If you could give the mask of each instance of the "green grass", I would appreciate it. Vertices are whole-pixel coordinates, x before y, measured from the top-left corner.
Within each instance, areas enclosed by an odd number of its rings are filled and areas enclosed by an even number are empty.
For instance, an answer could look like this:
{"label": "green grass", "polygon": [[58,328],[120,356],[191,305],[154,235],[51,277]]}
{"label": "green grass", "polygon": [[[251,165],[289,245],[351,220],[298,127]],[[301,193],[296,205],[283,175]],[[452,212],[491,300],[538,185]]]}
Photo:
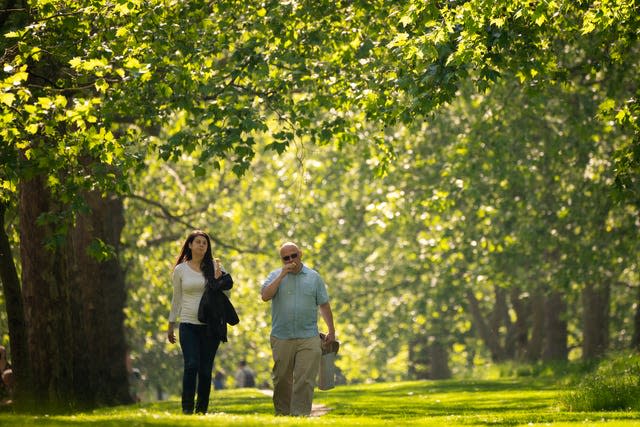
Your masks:
{"label": "green grass", "polygon": [[581,381],[568,393],[561,397],[560,403],[563,408],[572,408],[576,410],[640,410],[640,356],[636,352],[616,355],[600,363],[595,370],[584,375]]}
{"label": "green grass", "polygon": [[327,392],[316,392],[315,403],[326,405],[332,410],[323,416],[310,418],[274,417],[271,398],[254,389],[213,391],[210,408],[214,412],[204,416],[185,416],[180,414],[180,404],[178,400],[102,409],[68,416],[40,416],[0,413],[0,426],[6,427],[21,426],[70,426],[87,427],[102,426],[125,427],[150,426],[296,426],[300,425],[321,426],[469,426],[488,425],[511,426],[547,425],[558,426],[598,425],[615,426],[640,426],[640,411],[602,412],[568,412],[561,409],[559,398],[566,392],[550,380],[529,378],[513,380],[470,380],[424,381],[343,386]]}

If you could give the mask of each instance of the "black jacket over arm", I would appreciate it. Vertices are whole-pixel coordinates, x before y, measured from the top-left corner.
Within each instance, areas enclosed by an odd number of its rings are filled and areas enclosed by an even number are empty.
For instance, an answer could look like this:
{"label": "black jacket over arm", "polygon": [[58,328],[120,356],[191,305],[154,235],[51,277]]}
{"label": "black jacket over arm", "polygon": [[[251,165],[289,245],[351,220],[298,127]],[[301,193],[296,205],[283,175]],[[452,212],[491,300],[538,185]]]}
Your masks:
{"label": "black jacket over arm", "polygon": [[239,319],[235,310],[229,299],[223,292],[232,288],[233,284],[233,280],[230,274],[224,272],[221,277],[212,281],[208,280],[198,309],[198,320],[207,324],[207,332],[208,336],[218,339],[223,342],[227,342],[227,324],[234,325],[239,324]]}

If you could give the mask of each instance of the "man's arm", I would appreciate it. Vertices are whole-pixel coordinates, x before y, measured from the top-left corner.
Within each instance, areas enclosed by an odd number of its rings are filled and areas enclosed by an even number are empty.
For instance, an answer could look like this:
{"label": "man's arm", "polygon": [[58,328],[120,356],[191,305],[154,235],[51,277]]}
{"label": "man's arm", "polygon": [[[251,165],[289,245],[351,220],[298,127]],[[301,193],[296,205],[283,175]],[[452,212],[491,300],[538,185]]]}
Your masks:
{"label": "man's arm", "polygon": [[335,341],[335,329],[333,319],[332,311],[329,302],[326,303],[319,306],[320,313],[328,329],[328,333],[327,333],[325,338],[325,342],[328,343]]}
{"label": "man's arm", "polygon": [[279,274],[272,282],[265,286],[261,290],[261,294],[263,301],[268,301],[272,299],[276,293],[284,278],[288,273],[293,272],[297,269],[298,264],[296,262],[292,262],[284,265]]}
{"label": "man's arm", "polygon": [[261,296],[263,301],[267,301],[271,300],[276,293],[278,289],[281,284],[283,279],[286,275],[286,273],[283,269],[280,274],[270,283],[261,289]]}
{"label": "man's arm", "polygon": [[[276,293],[284,278],[288,273],[288,269],[287,271],[284,267],[277,276],[267,285],[262,287],[261,292],[261,296],[263,301],[268,301],[272,299]],[[269,280],[269,278],[266,279]]]}

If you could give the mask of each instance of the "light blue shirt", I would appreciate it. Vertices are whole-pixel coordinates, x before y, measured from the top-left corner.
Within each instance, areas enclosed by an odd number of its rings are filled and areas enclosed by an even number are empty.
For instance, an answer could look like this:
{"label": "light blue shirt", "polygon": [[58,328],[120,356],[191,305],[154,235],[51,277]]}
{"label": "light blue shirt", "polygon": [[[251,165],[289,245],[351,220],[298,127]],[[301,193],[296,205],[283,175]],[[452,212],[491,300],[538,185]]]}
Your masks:
{"label": "light blue shirt", "polygon": [[[302,270],[298,273],[288,273],[283,279],[278,289],[272,299],[272,330],[271,335],[279,339],[311,338],[319,334],[317,322],[318,314],[318,306],[327,303],[329,299],[325,284],[319,274],[314,270],[303,265]],[[280,268],[270,273],[262,285],[262,290],[277,278],[283,268]]]}

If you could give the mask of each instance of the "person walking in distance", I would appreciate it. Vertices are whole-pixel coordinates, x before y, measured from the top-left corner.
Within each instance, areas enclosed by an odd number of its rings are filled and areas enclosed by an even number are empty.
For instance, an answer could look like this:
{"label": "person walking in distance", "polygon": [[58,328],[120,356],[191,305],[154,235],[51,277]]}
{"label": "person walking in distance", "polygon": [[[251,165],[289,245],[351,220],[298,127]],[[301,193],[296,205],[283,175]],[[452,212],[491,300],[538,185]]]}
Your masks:
{"label": "person walking in distance", "polygon": [[250,388],[255,387],[255,372],[248,366],[246,361],[242,360],[239,364],[237,369],[235,373],[235,383],[237,388]]}
{"label": "person walking in distance", "polygon": [[226,341],[226,336],[212,336],[208,331],[207,324],[198,320],[198,309],[207,284],[214,283],[222,290],[230,289],[233,282],[229,274],[222,270],[219,260],[213,261],[210,238],[204,231],[196,230],[188,236],[177,259],[172,275],[173,291],[171,310],[169,315],[168,340],[172,344],[176,342],[175,325],[178,318],[180,319],[179,330],[179,339],[184,361],[182,388],[182,410],[184,414],[193,414],[196,389],[197,391],[197,402],[195,406],[195,413],[205,414],[208,408],[212,379],[212,372],[215,355],[221,341]]}
{"label": "person walking in distance", "polygon": [[333,317],[325,284],[319,273],[302,263],[302,252],[294,242],[288,242],[281,246],[280,255],[283,266],[271,272],[261,286],[261,296],[263,301],[271,301],[272,326],[270,340],[274,363],[272,374],[274,385],[273,401],[276,415],[309,416],[311,411],[315,384],[322,352],[317,320],[318,308],[328,330],[324,340],[328,343],[335,340],[335,331]]}
{"label": "person walking in distance", "polygon": [[11,403],[12,399],[15,380],[12,367],[8,360],[6,348],[0,344],[0,404],[6,404]]}

